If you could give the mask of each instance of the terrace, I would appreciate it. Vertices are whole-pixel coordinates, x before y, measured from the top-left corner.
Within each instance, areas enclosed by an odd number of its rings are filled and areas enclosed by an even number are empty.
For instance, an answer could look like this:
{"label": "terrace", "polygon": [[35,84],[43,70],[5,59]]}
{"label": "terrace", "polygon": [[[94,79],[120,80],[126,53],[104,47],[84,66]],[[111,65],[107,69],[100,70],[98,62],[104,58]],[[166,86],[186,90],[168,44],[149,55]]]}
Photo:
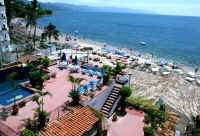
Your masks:
{"label": "terrace", "polygon": [[[70,72],[67,68],[62,70],[58,69],[58,65],[54,65],[54,66],[49,67],[49,69],[52,73],[56,73],[56,77],[55,78],[51,78],[45,82],[44,83],[44,91],[46,90],[53,95],[44,97],[44,109],[48,112],[50,113],[49,119],[52,121],[56,119],[58,114],[63,114],[60,107],[65,106],[64,104],[68,101],[71,101],[71,98],[69,97],[69,93],[72,89],[72,84],[68,79]],[[33,108],[37,108],[37,105],[31,101],[25,104],[25,106],[19,110],[18,114],[14,116],[9,115],[5,118],[1,119],[0,124],[1,122],[0,130],[10,136],[19,134],[23,127],[22,128],[23,121],[21,120],[29,118],[33,119],[34,117],[34,113]],[[82,82],[82,84],[87,84],[92,80],[96,81],[98,80],[96,76],[91,77],[88,74],[74,73],[70,75],[72,75],[75,77],[80,77],[85,79],[87,79]],[[83,103],[92,99],[90,96],[83,96],[82,94],[81,98],[80,103]],[[109,87],[105,86],[100,90],[98,90],[94,92],[94,97],[98,95]],[[4,128],[13,128],[7,130]]]}

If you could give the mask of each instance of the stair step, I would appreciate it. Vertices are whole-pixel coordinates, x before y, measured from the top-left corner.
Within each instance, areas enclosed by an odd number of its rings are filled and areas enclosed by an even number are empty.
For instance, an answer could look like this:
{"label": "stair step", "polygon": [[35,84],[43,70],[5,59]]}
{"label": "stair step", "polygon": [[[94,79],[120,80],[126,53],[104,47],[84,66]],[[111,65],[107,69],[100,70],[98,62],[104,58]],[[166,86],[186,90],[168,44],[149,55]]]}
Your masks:
{"label": "stair step", "polygon": [[110,93],[113,95],[119,95],[119,93],[113,92]]}
{"label": "stair step", "polygon": [[115,85],[113,88],[121,89],[121,87]]}
{"label": "stair step", "polygon": [[113,97],[108,97],[108,100],[113,100],[115,102],[116,99],[112,98]]}
{"label": "stair step", "polygon": [[110,112],[109,111],[110,109],[106,107],[103,107],[102,110]]}
{"label": "stair step", "polygon": [[104,110],[100,111],[105,114],[108,114],[109,112]]}
{"label": "stair step", "polygon": [[105,104],[112,106],[113,104],[114,103],[106,102]]}
{"label": "stair step", "polygon": [[112,92],[119,93],[119,91],[117,90],[112,90]]}
{"label": "stair step", "polygon": [[112,100],[108,100],[108,98],[106,102],[109,102],[113,104],[115,102]]}
{"label": "stair step", "polygon": [[114,95],[109,95],[109,97],[116,99],[118,97]]}
{"label": "stair step", "polygon": [[110,109],[112,107],[106,104],[105,103],[103,107],[109,108]]}

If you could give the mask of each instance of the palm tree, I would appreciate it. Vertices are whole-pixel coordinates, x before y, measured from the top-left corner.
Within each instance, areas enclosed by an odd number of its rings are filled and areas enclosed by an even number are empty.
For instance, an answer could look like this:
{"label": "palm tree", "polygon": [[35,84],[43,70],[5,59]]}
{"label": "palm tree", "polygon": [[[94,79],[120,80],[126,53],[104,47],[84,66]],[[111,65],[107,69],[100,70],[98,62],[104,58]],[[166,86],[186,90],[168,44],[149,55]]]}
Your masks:
{"label": "palm tree", "polygon": [[45,30],[43,34],[42,32],[42,36],[45,40],[48,36],[49,43],[51,43],[52,36],[55,40],[58,40],[59,36],[59,30],[56,29],[56,26],[55,26],[50,23],[46,28],[45,26]]}
{"label": "palm tree", "polygon": [[38,121],[40,122],[40,126],[39,126],[40,128],[44,127],[47,120],[48,113],[45,111],[44,110],[44,97],[48,95],[52,96],[51,95],[48,91],[43,92],[45,91],[36,91],[36,93],[40,96],[36,96],[32,98],[32,101],[36,103],[38,106],[39,107],[33,110],[36,111],[38,115]]}
{"label": "palm tree", "polygon": [[75,78],[71,75],[68,76],[68,82],[69,80],[72,84],[72,90],[75,90]]}
{"label": "palm tree", "polygon": [[48,10],[46,10],[40,7],[40,5],[37,0],[33,0],[33,2],[32,0],[28,6],[27,4],[27,9],[28,9],[26,14],[27,14],[26,18],[27,22],[27,26],[25,27],[31,26],[29,27],[34,27],[34,32],[33,39],[34,47],[35,49],[36,41],[36,37],[37,23],[37,19],[45,15],[52,14],[52,12]]}
{"label": "palm tree", "polygon": [[69,80],[72,84],[72,90],[77,91],[77,87],[80,87],[81,82],[86,79],[82,78],[76,78],[71,75],[68,76],[68,82]]}
{"label": "palm tree", "polygon": [[72,84],[72,90],[69,95],[73,100],[73,103],[76,105],[79,103],[80,97],[81,96],[77,89],[76,85],[78,85],[79,88],[81,82],[86,79],[80,78],[76,78],[71,75],[70,76],[69,74],[68,79]]}

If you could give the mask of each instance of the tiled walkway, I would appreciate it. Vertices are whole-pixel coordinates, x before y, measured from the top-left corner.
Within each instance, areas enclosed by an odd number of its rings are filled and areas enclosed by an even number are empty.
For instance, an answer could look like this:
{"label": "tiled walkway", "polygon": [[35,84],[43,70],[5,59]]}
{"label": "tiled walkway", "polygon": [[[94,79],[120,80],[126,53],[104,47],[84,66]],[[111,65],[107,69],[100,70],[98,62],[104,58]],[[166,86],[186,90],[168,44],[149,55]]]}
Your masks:
{"label": "tiled walkway", "polygon": [[108,136],[144,136],[143,130],[144,124],[143,119],[144,121],[144,113],[139,112],[133,109],[132,110],[128,109],[127,110],[127,114],[123,117],[119,117],[117,121],[116,122],[112,122],[111,120],[110,125],[111,126],[108,132]]}

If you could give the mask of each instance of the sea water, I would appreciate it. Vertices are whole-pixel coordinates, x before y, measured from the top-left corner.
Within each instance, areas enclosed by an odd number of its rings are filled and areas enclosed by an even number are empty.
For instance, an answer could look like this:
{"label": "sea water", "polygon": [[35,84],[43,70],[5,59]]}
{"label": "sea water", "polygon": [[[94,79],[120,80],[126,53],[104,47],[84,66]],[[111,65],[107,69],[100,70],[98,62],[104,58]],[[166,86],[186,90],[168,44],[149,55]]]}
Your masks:
{"label": "sea water", "polygon": [[[151,54],[153,53],[156,57],[163,58],[168,60],[172,60],[181,64],[192,67],[200,67],[200,17],[173,16],[158,15],[115,13],[89,12],[85,12],[62,10],[55,10],[53,16],[48,16],[38,20],[38,25],[44,26],[50,23],[54,24],[60,31],[65,33],[72,34],[79,37],[98,42],[105,43],[112,46],[120,48],[125,48],[132,49],[138,52]],[[139,44],[142,41],[146,43],[145,47]]]}

